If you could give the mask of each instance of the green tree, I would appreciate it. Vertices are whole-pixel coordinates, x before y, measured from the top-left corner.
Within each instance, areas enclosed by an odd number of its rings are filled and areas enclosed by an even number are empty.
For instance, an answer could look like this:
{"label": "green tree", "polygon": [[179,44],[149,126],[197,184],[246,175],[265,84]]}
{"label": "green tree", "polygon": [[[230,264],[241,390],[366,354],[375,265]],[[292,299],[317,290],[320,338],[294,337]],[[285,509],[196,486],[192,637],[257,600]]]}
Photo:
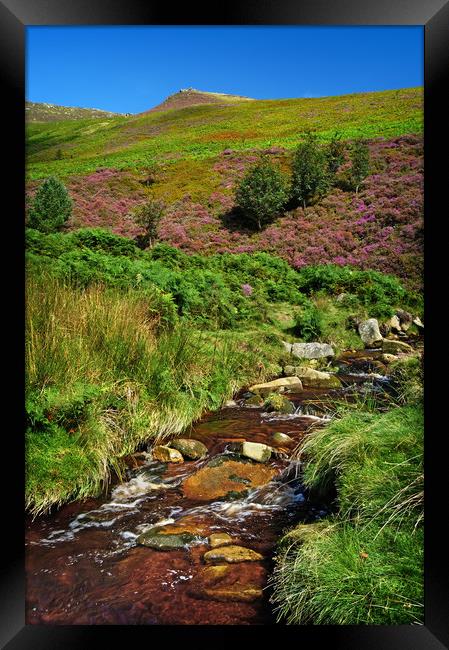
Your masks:
{"label": "green tree", "polygon": [[328,170],[331,182],[334,183],[336,173],[344,161],[345,144],[341,140],[341,134],[335,133],[328,144],[326,150],[326,154]]}
{"label": "green tree", "polygon": [[243,212],[244,218],[261,230],[263,226],[270,222],[280,213],[288,198],[288,192],[287,183],[282,173],[267,159],[262,159],[259,163],[247,171],[236,190],[235,198],[237,204]]}
{"label": "green tree", "polygon": [[352,145],[351,150],[351,166],[349,173],[350,184],[357,194],[360,186],[368,174],[370,166],[369,149],[367,144],[361,139],[357,139]]}
{"label": "green tree", "polygon": [[135,224],[143,230],[136,238],[136,243],[138,247],[144,249],[152,247],[158,236],[158,226],[165,212],[166,207],[163,201],[151,198],[143,204],[136,207],[131,213],[131,217]]}
{"label": "green tree", "polygon": [[71,215],[72,209],[72,201],[65,186],[60,180],[55,177],[49,177],[39,186],[31,206],[28,223],[30,227],[45,233],[54,232],[61,229]]}
{"label": "green tree", "polygon": [[292,199],[300,203],[305,207],[315,200],[320,198],[325,195],[329,188],[330,183],[327,158],[325,149],[320,145],[315,134],[308,132],[305,137],[304,141],[300,143],[294,152],[292,166],[292,172],[291,195]]}

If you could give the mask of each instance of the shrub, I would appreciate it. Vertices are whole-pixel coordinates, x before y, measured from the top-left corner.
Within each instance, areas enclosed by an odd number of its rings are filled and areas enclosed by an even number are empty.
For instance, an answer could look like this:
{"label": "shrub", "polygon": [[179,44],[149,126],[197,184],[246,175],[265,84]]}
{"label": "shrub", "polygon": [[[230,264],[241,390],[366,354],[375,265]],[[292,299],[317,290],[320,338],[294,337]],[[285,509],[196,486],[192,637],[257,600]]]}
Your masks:
{"label": "shrub", "polygon": [[72,201],[64,184],[55,177],[49,177],[39,186],[30,210],[28,225],[32,228],[47,233],[54,232],[60,229],[70,217],[72,209]]}
{"label": "shrub", "polygon": [[322,317],[317,307],[312,302],[308,302],[303,308],[299,315],[297,316],[295,324],[295,333],[304,340],[308,342],[312,341],[320,336],[322,332]]}
{"label": "shrub", "polygon": [[145,203],[138,206],[131,212],[131,217],[135,224],[143,230],[136,238],[137,245],[142,249],[151,248],[158,237],[158,227],[165,211],[165,204],[162,200],[150,199]]}
{"label": "shrub", "polygon": [[331,183],[333,183],[334,178],[336,173],[341,165],[344,161],[344,157],[345,145],[341,140],[341,135],[335,133],[326,148],[326,155],[328,171]]}
{"label": "shrub", "polygon": [[353,143],[351,150],[351,167],[349,171],[349,180],[350,184],[357,194],[361,184],[368,174],[370,165],[369,158],[369,149],[367,144],[363,140],[359,139]]}
{"label": "shrub", "polygon": [[302,204],[304,208],[314,200],[323,196],[327,191],[330,185],[329,180],[328,161],[325,150],[319,144],[316,135],[310,132],[306,134],[304,141],[299,144],[293,154],[292,169],[291,195],[293,200]]}
{"label": "shrub", "polygon": [[245,220],[252,224],[255,224],[260,231],[263,225],[267,224],[272,221],[275,216],[279,214],[287,200],[287,188],[285,180],[281,172],[274,167],[272,163],[267,160],[262,160],[245,174],[236,191],[236,202],[243,214]]}

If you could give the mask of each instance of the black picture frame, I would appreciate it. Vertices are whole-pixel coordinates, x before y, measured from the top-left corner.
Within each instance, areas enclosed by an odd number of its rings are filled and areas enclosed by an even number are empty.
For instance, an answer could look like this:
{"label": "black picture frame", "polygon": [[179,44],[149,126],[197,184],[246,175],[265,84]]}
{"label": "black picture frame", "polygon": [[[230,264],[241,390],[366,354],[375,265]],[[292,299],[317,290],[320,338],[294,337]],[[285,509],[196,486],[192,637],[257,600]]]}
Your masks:
{"label": "black picture frame", "polygon": [[[432,361],[440,353],[433,308],[440,296],[434,282],[442,271],[446,241],[440,229],[448,211],[443,196],[447,184],[445,164],[439,162],[445,149],[443,111],[447,113],[447,87],[444,73],[449,69],[449,2],[442,0],[288,0],[249,2],[229,1],[220,8],[194,7],[188,2],[175,9],[166,3],[110,0],[0,0],[0,70],[3,93],[4,133],[10,136],[12,145],[3,150],[8,155],[3,188],[9,199],[9,209],[4,209],[3,230],[7,265],[4,269],[3,295],[8,328],[4,345],[14,353],[14,359],[8,368],[8,387],[4,395],[4,411],[12,412],[11,425],[2,432],[8,443],[8,455],[4,457],[3,542],[7,544],[2,553],[0,632],[1,646],[13,650],[28,648],[35,650],[72,649],[111,641],[129,646],[137,641],[153,644],[163,642],[188,644],[200,642],[201,646],[226,647],[235,639],[242,646],[254,643],[254,633],[273,634],[271,643],[293,642],[304,647],[329,642],[336,648],[384,650],[438,650],[449,647],[449,610],[444,568],[447,564],[446,533],[438,525],[446,513],[444,500],[447,490],[443,483],[447,462],[440,448],[444,435],[444,420],[438,423],[438,411],[444,411],[443,385],[432,382]],[[426,471],[425,596],[425,626],[277,626],[255,630],[252,626],[221,627],[209,626],[150,626],[41,626],[25,624],[24,526],[23,521],[24,449],[22,420],[16,415],[23,411],[24,365],[23,361],[24,247],[23,221],[25,188],[24,174],[25,160],[24,151],[25,27],[29,25],[63,25],[67,24],[124,25],[140,24],[177,25],[283,25],[423,25],[425,38],[425,258],[426,316],[425,467]]]}

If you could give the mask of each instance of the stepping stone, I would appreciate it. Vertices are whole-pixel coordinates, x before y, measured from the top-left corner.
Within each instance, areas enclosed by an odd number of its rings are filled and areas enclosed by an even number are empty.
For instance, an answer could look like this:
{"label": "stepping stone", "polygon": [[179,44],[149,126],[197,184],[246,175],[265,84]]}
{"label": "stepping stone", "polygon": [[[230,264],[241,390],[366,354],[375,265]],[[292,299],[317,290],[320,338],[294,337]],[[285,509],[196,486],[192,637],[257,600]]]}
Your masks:
{"label": "stepping stone", "polygon": [[222,547],[206,552],[203,558],[206,563],[214,563],[221,562],[236,563],[250,561],[258,561],[263,560],[263,556],[251,549],[249,549],[241,546],[231,545]]}

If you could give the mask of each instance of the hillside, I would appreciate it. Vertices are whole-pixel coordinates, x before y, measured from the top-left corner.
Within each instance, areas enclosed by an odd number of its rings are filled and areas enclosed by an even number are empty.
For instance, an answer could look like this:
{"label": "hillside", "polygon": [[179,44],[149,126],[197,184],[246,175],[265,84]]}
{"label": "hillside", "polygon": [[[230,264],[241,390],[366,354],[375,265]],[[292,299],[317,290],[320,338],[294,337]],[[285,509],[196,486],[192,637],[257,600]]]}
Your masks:
{"label": "hillside", "polygon": [[202,91],[191,88],[182,89],[166,98],[162,103],[142,113],[144,115],[149,113],[171,109],[177,109],[206,104],[224,105],[247,101],[256,101],[251,98],[230,94]]}
{"label": "hillside", "polygon": [[74,120],[96,118],[114,117],[121,114],[93,108],[85,108],[61,106],[48,103],[37,103],[27,101],[25,107],[25,113],[27,122],[55,122],[69,120]]}
{"label": "hillside", "polygon": [[[137,233],[127,216],[130,209],[151,195],[162,199],[170,206],[159,230],[161,239],[187,252],[211,253],[267,251],[281,256],[295,268],[318,263],[350,264],[362,268],[372,268],[396,274],[415,287],[420,286],[422,279],[422,155],[423,95],[421,87],[400,90],[310,99],[260,100],[207,104],[153,111],[141,115],[28,124],[28,193],[31,197],[40,180],[52,174],[62,177],[76,203],[70,227],[97,226],[110,228],[117,234],[133,236]],[[337,187],[319,205],[289,212],[260,233],[244,231],[232,213],[235,183],[263,150],[288,173],[291,153],[305,129],[315,129],[323,140],[328,140],[337,129],[346,141],[360,135],[369,140],[371,155],[371,173],[358,197]]]}

